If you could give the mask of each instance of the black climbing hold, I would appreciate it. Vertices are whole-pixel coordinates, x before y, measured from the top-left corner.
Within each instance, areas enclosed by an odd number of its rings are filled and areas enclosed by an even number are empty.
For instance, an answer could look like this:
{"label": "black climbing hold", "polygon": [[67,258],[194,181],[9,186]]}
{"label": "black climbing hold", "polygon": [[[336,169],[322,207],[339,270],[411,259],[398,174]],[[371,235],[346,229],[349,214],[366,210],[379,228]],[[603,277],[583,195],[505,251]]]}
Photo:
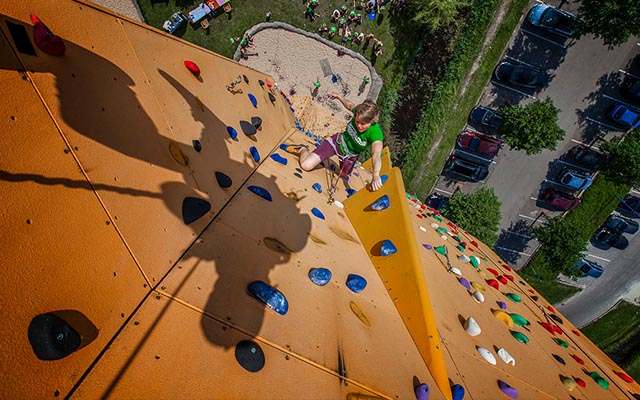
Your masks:
{"label": "black climbing hold", "polygon": [[557,322],[561,324],[563,324],[563,320],[561,318],[554,314],[549,314],[550,318]]}
{"label": "black climbing hold", "polygon": [[555,360],[560,363],[564,365],[566,365],[566,363],[564,359],[560,356],[556,354],[552,354]]}
{"label": "black climbing hold", "polygon": [[271,93],[269,91],[268,95],[269,99],[273,104],[276,101],[276,97]]}
{"label": "black climbing hold", "polygon": [[250,101],[254,107],[255,108],[257,108],[257,100],[254,95],[249,93],[248,96],[248,97]]}
{"label": "black climbing hold", "polygon": [[253,185],[246,188],[249,190],[260,197],[268,201],[272,201],[272,197],[271,195],[266,189],[259,186],[253,186]]}
{"label": "black climbing hold", "polygon": [[208,201],[198,198],[191,197],[187,197],[183,199],[182,210],[182,215],[184,223],[188,225],[193,222],[205,215],[211,209],[211,205]]}
{"label": "black climbing hold", "polygon": [[247,121],[241,120],[240,122],[240,126],[244,134],[249,136],[254,135],[255,135],[257,131],[254,125]]}
{"label": "black climbing hold", "polygon": [[299,173],[294,173],[294,177],[295,176],[301,179],[303,178],[301,174]]}
{"label": "black climbing hold", "polygon": [[264,81],[263,81],[259,79],[258,82],[261,87],[264,87],[265,84]]}
{"label": "black climbing hold", "polygon": [[198,152],[200,152],[202,147],[200,141],[196,139],[197,140],[193,140],[192,142],[194,149]]}
{"label": "black climbing hold", "polygon": [[34,352],[37,357],[42,360],[56,360],[64,358],[79,349],[81,342],[81,338],[80,334],[61,318],[53,313],[39,314],[31,320],[28,329],[28,338]]}
{"label": "black climbing hold", "polygon": [[301,168],[297,167],[295,169],[298,173],[302,173],[303,171]]}
{"label": "black climbing hold", "polygon": [[255,128],[256,130],[260,129],[260,128],[262,124],[262,120],[260,117],[256,116],[251,118],[251,123]]}
{"label": "black climbing hold", "polygon": [[237,137],[237,132],[233,127],[229,126],[226,127],[227,131],[230,137],[235,140]]}
{"label": "black climbing hold", "polygon": [[229,188],[232,184],[232,179],[227,175],[219,171],[215,171],[215,175],[218,185],[222,188]]}
{"label": "black climbing hold", "polygon": [[264,367],[265,361],[264,352],[256,342],[245,340],[240,342],[236,345],[235,352],[235,357],[239,364],[245,369],[250,372],[258,372]]}
{"label": "black climbing hold", "polygon": [[531,299],[535,301],[538,301],[539,299],[539,297],[535,295],[531,296]]}
{"label": "black climbing hold", "polygon": [[264,303],[270,308],[281,315],[285,315],[288,311],[288,302],[283,293],[262,281],[254,281],[248,285],[247,291],[254,297]]}
{"label": "black climbing hold", "polygon": [[249,80],[247,76],[245,75],[241,75],[243,76],[243,80],[246,81],[244,82],[248,84],[249,82]]}

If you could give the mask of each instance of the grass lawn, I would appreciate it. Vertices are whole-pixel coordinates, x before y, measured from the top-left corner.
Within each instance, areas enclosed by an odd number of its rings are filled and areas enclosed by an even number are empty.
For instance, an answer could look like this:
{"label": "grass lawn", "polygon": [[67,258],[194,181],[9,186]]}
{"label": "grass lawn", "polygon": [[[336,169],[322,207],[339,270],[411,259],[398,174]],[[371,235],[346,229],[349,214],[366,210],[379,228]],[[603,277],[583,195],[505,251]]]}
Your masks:
{"label": "grass lawn", "polygon": [[622,301],[615,307],[601,318],[584,327],[581,331],[586,335],[599,347],[606,352],[612,351],[629,338],[637,329],[640,324],[640,308],[630,303]]}

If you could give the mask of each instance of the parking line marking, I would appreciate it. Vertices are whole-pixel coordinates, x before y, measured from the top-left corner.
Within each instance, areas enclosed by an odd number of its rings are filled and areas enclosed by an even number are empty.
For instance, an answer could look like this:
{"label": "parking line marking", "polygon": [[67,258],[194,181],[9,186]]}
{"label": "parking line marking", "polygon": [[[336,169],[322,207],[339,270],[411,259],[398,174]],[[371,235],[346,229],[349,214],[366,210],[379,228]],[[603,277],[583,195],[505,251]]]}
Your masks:
{"label": "parking line marking", "polygon": [[560,160],[556,160],[561,163],[569,166],[573,168],[575,168],[586,171],[592,171],[588,169],[587,168],[570,163]]}
{"label": "parking line marking", "polygon": [[447,190],[440,189],[436,187],[435,189],[434,187],[434,190],[450,195],[450,196],[454,194],[451,192],[445,191]]}
{"label": "parking line marking", "polygon": [[518,216],[522,218],[528,219],[530,220],[534,220],[535,222],[536,218],[531,217],[520,214]]}
{"label": "parking line marking", "polygon": [[504,250],[506,251],[515,253],[529,257],[531,257],[531,254],[529,254],[506,248],[499,246],[494,246],[495,249],[499,249]]}
{"label": "parking line marking", "polygon": [[531,68],[540,69],[540,67],[530,64],[527,63],[515,58],[511,57],[507,55],[505,58],[516,61],[517,62],[520,64],[522,64],[531,67]]}
{"label": "parking line marking", "polygon": [[616,98],[603,94],[603,97],[617,102],[623,104],[628,107],[632,109],[637,111],[637,108],[634,106],[620,100]]}
{"label": "parking line marking", "polygon": [[587,117],[586,120],[608,128],[612,130],[619,131],[621,131],[621,128],[615,127],[602,122],[589,117]]}
{"label": "parking line marking", "polygon": [[496,82],[498,81],[492,80],[491,79],[491,83],[496,86],[501,87],[505,89],[510,90],[522,95],[533,99],[537,99],[538,98],[534,96],[521,91],[513,88],[509,86]]}
{"label": "parking line marking", "polygon": [[457,149],[455,149],[459,152],[482,160],[489,163],[496,164],[496,162],[489,159],[476,154],[467,152],[463,150]]}
{"label": "parking line marking", "polygon": [[618,71],[623,73],[624,74],[632,77],[638,79],[640,79],[640,76],[637,76],[626,71],[621,69],[618,70]]}
{"label": "parking line marking", "polygon": [[564,49],[566,49],[566,46],[563,45],[550,39],[544,37],[540,35],[522,28],[520,30],[528,34],[529,35],[536,37],[542,40],[550,43],[560,47]]}
{"label": "parking line marking", "polygon": [[518,233],[519,232],[509,231],[511,230],[506,230],[503,232],[507,232],[507,233],[523,237],[529,239],[533,239],[533,236],[530,236]]}
{"label": "parking line marking", "polygon": [[611,260],[604,258],[596,256],[592,254],[587,254],[588,257],[590,257],[598,259],[603,261],[610,262]]}

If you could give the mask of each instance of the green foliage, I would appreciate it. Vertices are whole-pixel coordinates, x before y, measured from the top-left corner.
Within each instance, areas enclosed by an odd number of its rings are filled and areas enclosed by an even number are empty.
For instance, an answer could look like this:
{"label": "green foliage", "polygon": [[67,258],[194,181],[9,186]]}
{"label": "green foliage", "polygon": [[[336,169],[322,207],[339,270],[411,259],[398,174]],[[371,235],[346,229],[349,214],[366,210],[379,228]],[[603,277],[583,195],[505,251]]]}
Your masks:
{"label": "green foliage", "polygon": [[605,44],[611,48],[619,45],[627,41],[631,35],[640,35],[640,3],[636,0],[581,0],[578,15],[582,22],[580,29],[580,36],[589,33],[593,34],[597,37],[602,38]]}
{"label": "green foliage", "polygon": [[499,223],[501,218],[500,207],[501,203],[495,194],[492,188],[484,188],[478,190],[472,194],[465,194],[461,192],[454,193],[442,214],[462,228],[468,231],[486,244],[491,245],[497,240],[498,236]]}
{"label": "green foliage", "polygon": [[581,255],[586,249],[586,243],[579,233],[577,227],[570,221],[560,216],[546,220],[545,225],[534,227],[534,231],[538,240],[542,246],[540,250],[543,253],[550,265],[552,270],[559,274],[561,272],[567,275],[573,274],[573,265],[580,259]]}
{"label": "green foliage", "polygon": [[544,148],[554,150],[558,141],[563,139],[565,135],[564,131],[558,126],[558,114],[559,110],[554,106],[553,102],[549,97],[542,101],[538,100],[535,102],[522,106],[518,104],[501,108],[500,113],[504,116],[498,132],[505,137],[505,141],[513,148],[517,150],[525,150],[528,155],[540,153]]}
{"label": "green foliage", "polygon": [[432,32],[441,26],[448,25],[454,22],[459,10],[469,2],[469,0],[407,0],[407,15],[413,15],[413,20],[418,23],[427,26]]}
{"label": "green foliage", "polygon": [[640,130],[635,130],[622,137],[614,137],[611,141],[602,144],[601,149],[608,158],[604,166],[604,172],[613,179],[620,182],[626,182],[633,186],[640,186],[640,168],[637,167],[640,165]]}
{"label": "green foliage", "polygon": [[600,318],[580,330],[593,342],[604,351],[609,352],[615,349],[628,340],[631,335],[637,331],[640,323],[640,307],[634,305],[624,301],[622,301]]}

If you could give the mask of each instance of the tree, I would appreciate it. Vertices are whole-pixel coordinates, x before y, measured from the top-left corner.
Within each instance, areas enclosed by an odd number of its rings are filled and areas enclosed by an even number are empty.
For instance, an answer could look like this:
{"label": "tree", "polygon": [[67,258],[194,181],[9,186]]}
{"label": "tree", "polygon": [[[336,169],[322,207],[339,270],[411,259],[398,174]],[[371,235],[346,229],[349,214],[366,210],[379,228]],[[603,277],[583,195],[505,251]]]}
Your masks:
{"label": "tree", "polygon": [[606,156],[606,161],[603,168],[605,173],[613,180],[622,183],[626,183],[635,186],[640,186],[640,168],[637,167],[640,165],[640,130],[635,130],[622,137],[615,137],[609,142],[603,143],[600,147],[603,152]]}
{"label": "tree", "polygon": [[534,227],[533,230],[541,246],[540,250],[546,257],[550,265],[551,269],[559,273],[561,272],[567,275],[574,275],[575,271],[574,266],[586,249],[586,240],[580,234],[581,230],[573,226],[565,219],[561,217],[546,219],[545,225]]}
{"label": "tree", "polygon": [[406,4],[408,9],[407,15],[413,15],[413,20],[422,25],[426,25],[430,31],[434,31],[440,27],[452,23],[457,15],[460,8],[468,3],[468,0],[407,0]]}
{"label": "tree", "polygon": [[461,192],[454,193],[449,202],[443,210],[443,215],[458,225],[458,226],[467,231],[489,246],[493,245],[498,237],[499,224],[501,217],[500,209],[501,203],[491,188],[481,188],[473,194],[465,194]]}
{"label": "tree", "polygon": [[540,153],[544,148],[552,150],[555,149],[557,142],[563,139],[565,135],[564,131],[558,126],[558,114],[559,110],[554,106],[553,102],[549,97],[542,101],[538,100],[525,106],[518,105],[514,105],[501,108],[500,112],[503,118],[499,128],[499,134],[504,136],[506,142],[513,148],[517,150],[525,150],[528,155]]}
{"label": "tree", "polygon": [[631,35],[640,35],[640,2],[637,0],[581,0],[578,12],[578,16],[582,21],[579,31],[579,36],[590,33],[602,39],[606,45],[610,48],[617,46],[627,41]]}

